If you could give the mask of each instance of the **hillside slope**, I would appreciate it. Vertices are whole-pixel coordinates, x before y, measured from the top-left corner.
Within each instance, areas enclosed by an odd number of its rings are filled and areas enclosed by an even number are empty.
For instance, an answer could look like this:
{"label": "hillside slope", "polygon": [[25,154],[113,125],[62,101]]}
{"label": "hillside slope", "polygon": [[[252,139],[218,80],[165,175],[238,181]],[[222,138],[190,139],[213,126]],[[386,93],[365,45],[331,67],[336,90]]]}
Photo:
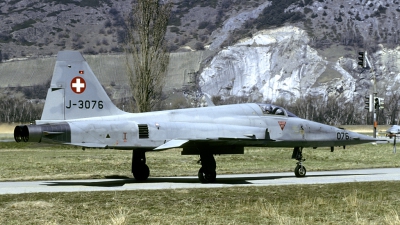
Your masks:
{"label": "hillside slope", "polygon": [[[336,0],[272,0],[268,1],[254,0],[245,1],[233,0],[205,0],[197,1],[175,0],[166,38],[172,53],[165,90],[174,93],[178,92],[195,101],[205,93],[225,99],[242,96],[245,101],[278,101],[293,102],[297,99],[306,99],[310,96],[316,96],[325,102],[330,98],[340,99],[343,104],[352,104],[362,111],[364,106],[364,96],[372,92],[372,76],[376,75],[378,96],[387,98],[389,113],[396,112],[399,99],[400,75],[400,57],[399,53],[400,31],[398,20],[400,1],[382,0]],[[35,83],[44,82],[51,77],[55,54],[60,50],[73,49],[81,51],[105,87],[118,99],[129,96],[121,50],[124,40],[124,19],[130,12],[131,4],[130,0],[96,0],[86,1],[72,0],[66,1],[54,0],[10,1],[0,0],[0,19],[5,22],[0,24],[0,40],[3,59],[35,58],[39,61],[19,61],[0,64],[0,81],[2,86],[31,86]],[[369,58],[373,66],[372,70],[361,69],[357,64],[358,51],[368,51]]]}

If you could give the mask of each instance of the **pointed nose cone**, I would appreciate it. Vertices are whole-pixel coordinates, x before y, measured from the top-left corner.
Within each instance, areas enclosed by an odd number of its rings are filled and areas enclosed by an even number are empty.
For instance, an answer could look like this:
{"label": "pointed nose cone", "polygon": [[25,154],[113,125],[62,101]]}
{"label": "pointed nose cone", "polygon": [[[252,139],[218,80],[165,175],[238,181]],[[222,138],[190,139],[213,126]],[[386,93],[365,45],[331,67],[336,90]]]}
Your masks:
{"label": "pointed nose cone", "polygon": [[349,136],[353,142],[358,143],[365,143],[376,142],[380,140],[378,139],[377,139],[371,136],[361,134],[354,132],[349,131]]}

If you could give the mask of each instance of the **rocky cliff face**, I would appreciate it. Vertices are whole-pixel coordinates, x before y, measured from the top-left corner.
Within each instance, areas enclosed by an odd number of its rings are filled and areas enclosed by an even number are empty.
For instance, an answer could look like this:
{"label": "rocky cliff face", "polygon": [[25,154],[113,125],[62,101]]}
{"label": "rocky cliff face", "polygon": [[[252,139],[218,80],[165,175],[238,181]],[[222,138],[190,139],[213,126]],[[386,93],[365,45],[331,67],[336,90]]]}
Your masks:
{"label": "rocky cliff face", "polygon": [[[276,101],[279,97],[288,100],[311,95],[319,95],[325,98],[329,96],[341,96],[348,100],[359,99],[370,90],[372,73],[359,69],[356,60],[355,53],[339,56],[335,60],[325,58],[323,54],[310,47],[308,34],[302,29],[291,26],[257,32],[252,38],[245,39],[234,45],[221,50],[204,69],[200,76],[200,84],[202,91],[211,95],[221,95],[225,97],[234,96],[247,96],[253,101],[264,101],[269,100]],[[383,49],[369,58],[378,72],[377,77],[380,87],[379,92],[385,94],[390,90],[396,89],[399,85],[399,67],[400,63],[398,51],[394,50],[387,50]],[[346,50],[341,53],[346,54]]]}

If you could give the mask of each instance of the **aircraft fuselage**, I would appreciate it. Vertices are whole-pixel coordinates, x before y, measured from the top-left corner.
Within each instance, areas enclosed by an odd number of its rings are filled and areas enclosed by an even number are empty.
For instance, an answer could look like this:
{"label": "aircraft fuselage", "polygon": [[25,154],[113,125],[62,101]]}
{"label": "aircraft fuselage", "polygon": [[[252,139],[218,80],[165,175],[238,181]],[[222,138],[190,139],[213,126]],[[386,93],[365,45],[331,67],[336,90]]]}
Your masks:
{"label": "aircraft fuselage", "polygon": [[[116,116],[107,116],[68,120],[63,122],[66,128],[64,134],[51,134],[51,129],[57,132],[59,121],[39,121],[38,125],[43,124],[41,142],[55,142],[68,143],[90,147],[100,147],[116,149],[129,149],[140,148],[153,149],[172,140],[208,140],[212,143],[224,142],[228,145],[232,144],[242,146],[287,147],[326,147],[352,145],[371,141],[368,136],[296,117],[290,117],[286,115],[278,115],[264,114],[257,103],[229,105],[205,108],[195,108],[163,111],[135,114],[135,113]],[[50,134],[46,135],[46,130]]]}

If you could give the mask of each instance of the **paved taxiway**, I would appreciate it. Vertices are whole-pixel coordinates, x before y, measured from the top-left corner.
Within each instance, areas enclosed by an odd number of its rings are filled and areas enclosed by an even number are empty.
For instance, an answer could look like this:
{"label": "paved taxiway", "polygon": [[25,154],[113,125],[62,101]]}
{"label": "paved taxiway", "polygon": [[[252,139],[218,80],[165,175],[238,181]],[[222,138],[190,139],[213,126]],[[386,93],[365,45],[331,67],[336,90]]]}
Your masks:
{"label": "paved taxiway", "polygon": [[335,183],[358,182],[383,181],[400,181],[400,168],[383,168],[381,169],[340,170],[338,171],[328,171],[308,172],[306,177],[302,178],[296,178],[292,172],[280,173],[247,174],[225,175],[217,175],[217,183],[209,184],[200,184],[197,177],[158,177],[154,178],[150,177],[146,182],[137,182],[134,178],[120,177],[111,177],[107,179],[79,180],[66,180],[15,182],[0,182],[0,194],[16,194],[27,193],[50,192],[71,192],[94,191],[113,191],[136,190],[170,189],[193,188],[217,188],[230,187],[253,186],[287,185],[310,184],[322,184]]}

